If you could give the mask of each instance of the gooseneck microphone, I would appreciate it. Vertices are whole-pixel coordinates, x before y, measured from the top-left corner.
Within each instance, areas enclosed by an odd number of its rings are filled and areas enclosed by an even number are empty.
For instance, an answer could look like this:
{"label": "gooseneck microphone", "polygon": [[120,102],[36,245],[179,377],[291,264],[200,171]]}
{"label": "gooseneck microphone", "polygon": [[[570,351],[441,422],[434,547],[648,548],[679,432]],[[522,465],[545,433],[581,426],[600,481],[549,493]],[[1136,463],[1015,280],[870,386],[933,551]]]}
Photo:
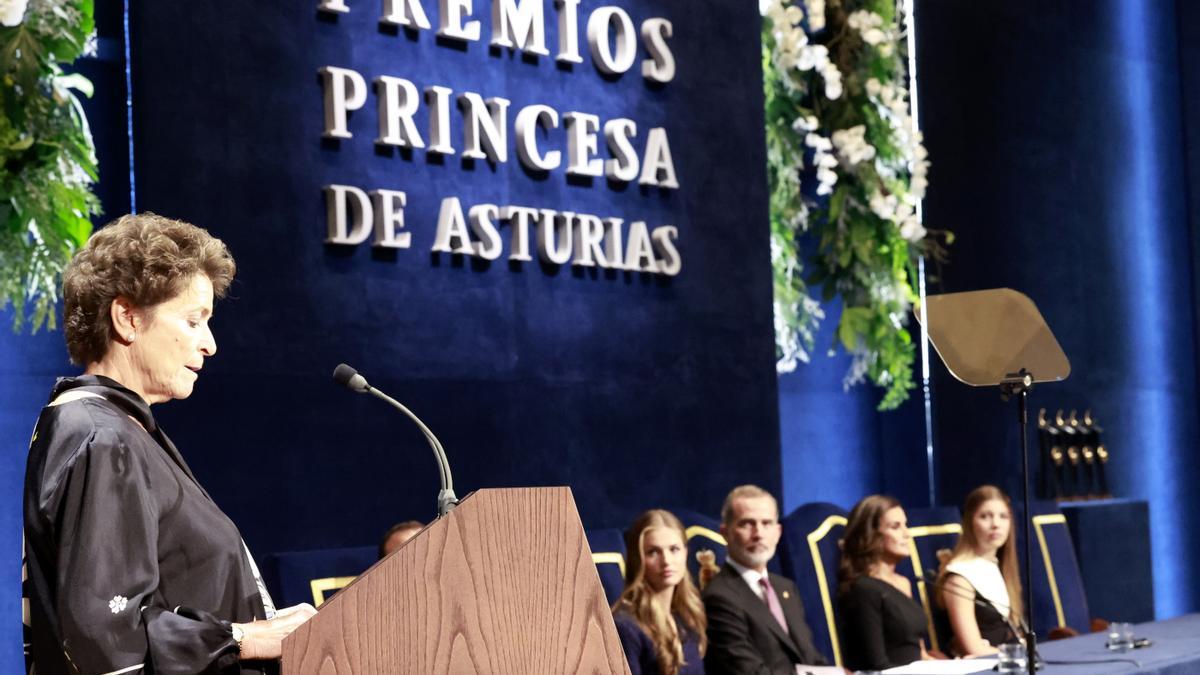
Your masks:
{"label": "gooseneck microphone", "polygon": [[[1012,634],[1014,638],[1024,644],[1025,640],[1023,636],[1027,633],[1024,617],[1019,617],[1020,625],[1015,624],[1008,613],[1002,612],[1000,608],[989,599],[976,591],[974,596],[947,584],[946,578],[939,579],[938,571],[931,569],[926,569],[924,574],[919,575],[918,579],[931,585],[935,593],[942,592],[958,598],[970,600],[977,606],[990,609],[1001,616],[1006,626]],[[1041,669],[1041,662],[1039,657],[1036,664],[1036,669]]]}
{"label": "gooseneck microphone", "polygon": [[977,606],[989,609],[1000,615],[1009,629],[1017,639],[1023,641],[1023,633],[1022,628],[1025,621],[1021,619],[1022,626],[1015,625],[1008,613],[1002,612],[1000,608],[989,599],[976,591],[973,595],[947,584],[947,579],[940,579],[937,570],[927,569],[919,579],[931,585],[935,592],[943,592],[958,598],[971,600]]}
{"label": "gooseneck microphone", "polygon": [[419,427],[433,451],[438,464],[441,487],[437,500],[439,517],[446,515],[458,502],[453,487],[452,473],[443,446],[430,429],[409,409],[391,397],[370,385],[354,368],[342,363],[334,369],[333,378],[336,382],[358,393],[368,393],[385,401],[408,417]]}

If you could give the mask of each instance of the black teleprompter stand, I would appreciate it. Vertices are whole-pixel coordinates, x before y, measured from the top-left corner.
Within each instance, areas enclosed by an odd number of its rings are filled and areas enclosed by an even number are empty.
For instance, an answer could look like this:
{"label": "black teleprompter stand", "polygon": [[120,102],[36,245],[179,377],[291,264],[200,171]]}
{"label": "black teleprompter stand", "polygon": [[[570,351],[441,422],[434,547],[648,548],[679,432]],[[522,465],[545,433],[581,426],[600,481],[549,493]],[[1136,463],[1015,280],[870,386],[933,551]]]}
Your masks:
{"label": "black teleprompter stand", "polygon": [[925,317],[917,310],[917,319],[925,324],[931,342],[950,373],[961,382],[973,386],[999,386],[1003,401],[1016,397],[1021,441],[1024,514],[1026,614],[1023,630],[1027,654],[1027,672],[1032,675],[1038,666],[1036,636],[1032,628],[1033,601],[1031,567],[1032,542],[1028,437],[1028,393],[1036,382],[1052,382],[1064,380],[1070,373],[1069,361],[1035,305],[1027,296],[1011,289],[992,289],[981,291],[927,296]]}
{"label": "black teleprompter stand", "polygon": [[1032,519],[1029,480],[1028,423],[1028,409],[1027,405],[1028,393],[1034,385],[1034,376],[1023,368],[1019,372],[1008,374],[999,384],[1002,400],[1007,401],[1014,397],[1017,401],[1018,424],[1020,429],[1022,460],[1022,487],[1025,518],[1023,523],[1025,544],[1024,567],[1026,582],[1026,620],[1023,624],[1027,663],[1027,672],[1031,674],[1041,665],[1037,656],[1037,637],[1032,628],[1032,608],[1033,604],[1031,558],[1032,540],[1031,523]]}

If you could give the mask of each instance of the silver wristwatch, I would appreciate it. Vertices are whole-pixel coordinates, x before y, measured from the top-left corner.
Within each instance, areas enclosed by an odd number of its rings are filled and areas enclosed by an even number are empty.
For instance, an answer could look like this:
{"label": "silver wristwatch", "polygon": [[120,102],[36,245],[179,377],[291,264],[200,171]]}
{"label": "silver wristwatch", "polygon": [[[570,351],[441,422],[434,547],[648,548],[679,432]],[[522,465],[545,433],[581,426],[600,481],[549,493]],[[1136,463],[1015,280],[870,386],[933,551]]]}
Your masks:
{"label": "silver wristwatch", "polygon": [[242,645],[244,637],[244,630],[237,624],[231,624],[232,637],[238,647],[239,655],[242,651]]}

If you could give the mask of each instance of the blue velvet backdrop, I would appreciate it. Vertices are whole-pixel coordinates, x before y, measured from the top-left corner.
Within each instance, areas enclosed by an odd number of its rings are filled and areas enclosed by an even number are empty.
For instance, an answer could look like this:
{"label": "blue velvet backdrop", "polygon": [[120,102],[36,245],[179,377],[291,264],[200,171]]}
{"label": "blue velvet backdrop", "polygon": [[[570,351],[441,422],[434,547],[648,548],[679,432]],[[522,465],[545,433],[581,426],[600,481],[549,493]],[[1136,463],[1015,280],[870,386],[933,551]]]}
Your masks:
{"label": "blue velvet backdrop", "polygon": [[848,509],[866,494],[881,492],[890,494],[911,506],[930,506],[930,499],[924,421],[924,397],[919,381],[909,400],[897,410],[884,414],[877,413],[878,391],[864,384],[846,391],[842,383],[850,361],[846,355],[828,356],[827,351],[836,339],[833,333],[841,308],[834,303],[822,325],[811,362],[779,378],[779,398],[784,510],[788,512],[806,503],[828,501]]}
{"label": "blue velvet backdrop", "polygon": [[[673,504],[712,514],[728,485],[753,479],[781,492],[786,509],[822,499],[848,507],[865,492],[888,491],[917,506],[928,502],[921,396],[894,414],[876,416],[871,390],[841,391],[845,359],[824,357],[776,382],[772,372],[757,30],[752,3],[619,1],[638,20],[661,14],[675,22],[679,77],[664,88],[647,87],[636,72],[607,82],[587,62],[568,71],[472,44],[464,52],[436,44],[432,35],[377,30],[375,3],[333,21],[260,3],[186,8],[135,2],[132,31],[139,207],[196,220],[230,242],[243,271],[214,323],[221,350],[190,401],[159,406],[158,413],[212,492],[242,526],[256,551],[370,543],[394,519],[431,516],[437,471],[418,434],[376,402],[336,389],[326,379],[336,361],[348,360],[426,417],[451,451],[461,492],[489,485],[570,484],[588,527],[621,526],[644,505]],[[1197,468],[1195,250],[1200,234],[1200,5],[1146,0],[1044,3],[917,1],[921,119],[934,162],[926,219],[959,235],[939,292],[1011,285],[1032,295],[1055,330],[1075,367],[1070,381],[1034,390],[1033,407],[1093,407],[1107,429],[1117,493],[1151,500],[1158,614],[1164,616],[1200,608],[1200,589],[1187,574],[1199,562]],[[322,145],[318,66],[353,66],[369,79],[382,74],[533,102],[667,126],[683,189],[672,194],[565,183],[560,172],[540,181],[509,163],[496,168],[374,152],[374,98],[351,118],[355,140]],[[435,203],[444,196],[564,208],[678,224],[685,271],[672,281],[471,264],[429,257]],[[979,481],[999,482],[1016,495],[1017,441],[1011,411],[989,391],[967,390],[934,364],[937,501],[954,505]],[[28,431],[53,377],[69,371],[58,332],[15,337],[0,325],[0,491],[19,495]],[[391,258],[324,248],[323,181],[409,190],[414,248]],[[80,66],[100,85],[89,109],[104,172],[99,190],[111,216],[129,209],[119,2],[100,3],[101,59]],[[0,594],[0,670],[17,671],[17,594]],[[14,497],[0,513],[0,542],[17,547],[21,517]],[[16,589],[17,569],[0,567],[0,585]],[[480,2],[485,41],[490,22]]]}
{"label": "blue velvet backdrop", "polygon": [[[1174,3],[1145,0],[1031,3],[922,0],[917,5],[921,118],[933,164],[925,220],[956,232],[952,264],[943,270],[946,292],[1009,286],[1032,296],[1072,361],[1073,373],[1065,383],[1040,386],[1030,396],[1031,407],[1092,409],[1098,416],[1113,458],[1108,474],[1116,494],[1150,500],[1157,614],[1165,617],[1200,608],[1200,586],[1193,581],[1200,554],[1197,531],[1200,495],[1193,487],[1200,472],[1193,253],[1187,201],[1200,198],[1200,173],[1186,171],[1185,155],[1195,156],[1199,134],[1195,3]],[[956,383],[939,363],[935,368],[934,409],[941,500],[954,504],[981,481],[998,482],[1015,496],[1019,495],[1019,442],[1012,404],[1001,404],[994,390],[975,390]]]}
{"label": "blue velvet backdrop", "polygon": [[[669,503],[712,514],[730,485],[752,481],[779,490],[779,440],[773,353],[757,11],[754,6],[714,0],[696,3],[620,2],[638,22],[656,15],[673,21],[677,78],[665,86],[646,85],[637,66],[620,79],[598,75],[583,43],[584,63],[569,69],[489,48],[489,3],[476,3],[485,39],[459,49],[439,43],[433,34],[379,29],[377,4],[331,19],[291,3],[176,6],[168,3],[132,3],[131,27],[137,207],[192,220],[226,240],[240,263],[239,277],[213,321],[219,347],[190,400],[156,406],[156,415],[259,555],[275,550],[370,544],[395,520],[433,517],[437,472],[420,433],[379,402],[341,390],[328,377],[338,361],[354,363],[378,386],[405,401],[437,431],[451,456],[460,494],[487,486],[570,484],[588,526],[621,525],[643,508]],[[322,99],[317,70],[326,65],[355,68],[369,80],[384,74],[513,100],[513,110],[532,102],[637,121],[641,140],[651,126],[667,127],[681,190],[671,192],[566,181],[561,170],[540,178],[520,170],[515,157],[496,167],[374,150],[375,98],[350,118],[354,140],[322,143]],[[490,266],[430,254],[439,199],[459,196],[466,206],[485,201],[580,211],[677,226],[684,271],[673,279],[497,263]],[[4,337],[0,394],[5,494],[18,495],[29,428],[55,376],[70,372],[58,333]],[[323,185],[332,182],[408,191],[413,249],[390,256],[326,248]],[[105,174],[101,191],[112,216],[128,209],[121,69],[87,64],[112,81],[92,107]],[[19,669],[19,600],[4,593],[2,671]],[[0,521],[10,551],[19,539],[19,508],[12,498]],[[99,10],[117,29],[101,47],[121,51],[119,2]],[[554,4],[547,3],[547,42],[556,43]],[[454,144],[462,151],[458,112],[452,110]],[[544,147],[566,151],[562,129]],[[6,587],[17,588],[16,568],[5,568]],[[580,13],[582,23],[598,3],[584,3]]]}
{"label": "blue velvet backdrop", "polygon": [[[624,524],[640,509],[669,502],[712,513],[730,484],[753,481],[779,488],[779,446],[772,350],[758,18],[754,5],[711,0],[703,3],[619,2],[637,22],[658,15],[673,21],[677,79],[663,86],[649,86],[636,69],[619,78],[601,78],[590,61],[566,70],[553,62],[489,49],[490,3],[476,3],[484,39],[461,48],[439,42],[432,32],[389,31],[378,26],[378,5],[358,3],[337,18],[258,3],[190,7],[183,32],[178,7],[153,2],[135,5],[132,25],[138,207],[199,222],[227,241],[241,265],[231,298],[219,306],[214,327],[220,348],[191,399],[158,411],[203,480],[259,551],[370,543],[393,520],[432,517],[437,470],[417,429],[373,399],[354,396],[328,380],[334,364],[345,360],[418,413],[439,434],[451,457],[459,493],[486,486],[568,484],[588,525]],[[637,121],[642,139],[651,125],[667,127],[681,190],[663,191],[568,182],[560,170],[532,177],[515,160],[500,165],[376,151],[375,96],[349,119],[354,139],[323,143],[320,67],[352,67],[369,80],[384,74],[513,100],[509,118],[529,102]],[[673,279],[494,263],[487,266],[431,253],[438,201],[454,195],[468,205],[487,202],[574,210],[679,226],[683,272]],[[407,190],[412,248],[390,256],[326,247],[323,184]],[[558,41],[553,4],[546,2],[548,44]],[[452,111],[452,137],[461,154],[460,113]],[[561,128],[543,147],[567,150]],[[582,24],[597,2],[579,8]],[[436,24],[436,3],[426,3]]]}

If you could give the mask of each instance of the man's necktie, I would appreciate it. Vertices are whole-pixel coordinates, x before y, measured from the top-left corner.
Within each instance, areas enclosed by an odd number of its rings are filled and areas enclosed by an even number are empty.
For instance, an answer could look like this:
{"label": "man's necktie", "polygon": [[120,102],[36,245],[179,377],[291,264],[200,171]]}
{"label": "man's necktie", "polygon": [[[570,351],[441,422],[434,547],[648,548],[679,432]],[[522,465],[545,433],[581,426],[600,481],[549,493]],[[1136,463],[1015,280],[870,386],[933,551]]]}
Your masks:
{"label": "man's necktie", "polygon": [[762,590],[765,601],[771,613],[785,632],[789,629],[781,605],[777,596],[766,575],[763,575],[758,582]]}

